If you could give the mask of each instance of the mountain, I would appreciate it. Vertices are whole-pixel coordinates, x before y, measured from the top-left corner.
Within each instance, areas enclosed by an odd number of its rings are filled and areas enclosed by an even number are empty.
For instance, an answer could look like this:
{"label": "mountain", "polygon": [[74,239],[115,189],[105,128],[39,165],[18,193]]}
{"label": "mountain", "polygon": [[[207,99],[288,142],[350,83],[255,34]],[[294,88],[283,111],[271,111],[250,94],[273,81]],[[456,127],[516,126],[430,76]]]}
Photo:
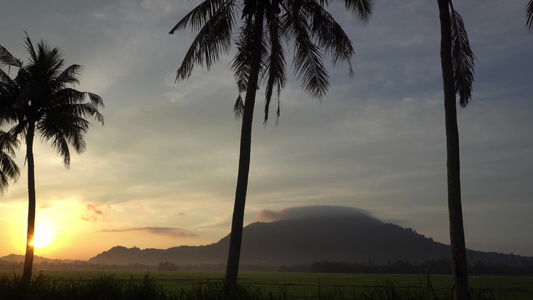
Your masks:
{"label": "mountain", "polygon": [[[33,262],[37,264],[45,262],[50,263],[66,263],[83,262],[80,260],[58,259],[51,259],[35,255],[33,261]],[[23,263],[25,258],[25,256],[23,255],[11,254],[6,256],[0,257],[0,261],[2,261],[12,263]]]}
{"label": "mountain", "polygon": [[[265,223],[261,222],[253,223],[244,228],[241,260],[241,264],[257,264],[274,266],[308,264],[320,261],[343,262],[365,262],[370,261],[377,264],[384,264],[401,260],[416,263],[450,257],[450,249],[448,245],[436,242],[432,239],[419,234],[412,229],[380,221],[368,214],[360,213],[353,214],[311,215]],[[143,249],[118,246],[97,255],[89,260],[89,263],[126,265],[136,263],[150,265],[156,265],[163,261],[184,265],[191,264],[225,264],[229,245],[229,234],[216,243],[203,246],[184,246],[165,249]],[[525,260],[531,263],[533,259],[510,254],[490,253],[468,250],[467,255],[470,262],[518,264]]]}

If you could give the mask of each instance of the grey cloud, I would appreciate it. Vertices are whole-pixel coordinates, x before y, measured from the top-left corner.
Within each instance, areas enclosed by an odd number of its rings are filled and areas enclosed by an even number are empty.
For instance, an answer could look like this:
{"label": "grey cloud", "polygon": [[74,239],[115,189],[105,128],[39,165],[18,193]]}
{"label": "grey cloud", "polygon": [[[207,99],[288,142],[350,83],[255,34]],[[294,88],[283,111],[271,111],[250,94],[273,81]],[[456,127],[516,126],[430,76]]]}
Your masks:
{"label": "grey cloud", "polygon": [[373,217],[370,212],[366,211],[367,210],[352,207],[340,206],[336,206],[317,205],[313,206],[291,207],[277,211],[261,210],[256,216],[256,221],[261,222],[272,222],[287,219],[295,219],[319,216],[340,216],[355,215],[353,216],[361,215]]}

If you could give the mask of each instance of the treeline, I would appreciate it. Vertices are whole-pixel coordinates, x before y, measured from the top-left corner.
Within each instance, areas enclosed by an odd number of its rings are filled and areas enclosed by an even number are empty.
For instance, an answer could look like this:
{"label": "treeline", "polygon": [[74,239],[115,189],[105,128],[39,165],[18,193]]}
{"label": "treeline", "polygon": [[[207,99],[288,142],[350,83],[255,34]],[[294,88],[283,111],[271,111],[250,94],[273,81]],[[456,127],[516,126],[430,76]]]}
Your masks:
{"label": "treeline", "polygon": [[[64,261],[58,260],[56,261],[51,261],[35,262],[33,269],[37,271],[56,270],[61,270],[100,271],[185,271],[225,271],[226,267],[225,263],[215,264],[200,264],[178,265],[164,260],[157,265],[149,265],[137,263],[127,265],[113,264],[99,264],[89,263],[85,261]],[[278,266],[251,264],[243,264],[239,268],[241,271],[274,272],[278,271]],[[3,260],[0,260],[0,273],[5,272],[21,272],[23,269],[23,263]]]}
{"label": "treeline", "polygon": [[[40,270],[87,270],[110,271],[157,271],[158,265],[151,266],[137,263],[128,265],[119,265],[115,264],[111,265],[101,265],[89,263],[82,261],[46,261],[42,262],[38,262],[33,264],[33,270],[39,271]],[[18,272],[23,270],[23,262],[16,262],[0,260],[0,271],[9,271]]]}
{"label": "treeline", "polygon": [[[371,261],[361,262],[356,263],[323,261],[309,264],[286,266],[279,266],[252,264],[241,264],[240,271],[270,272],[301,272],[324,273],[347,273],[370,274],[451,274],[450,261],[447,257],[439,260],[430,260],[419,264],[410,262],[406,260],[399,260],[386,264],[377,264]],[[201,264],[179,265],[167,261],[161,262],[157,265],[148,265],[136,263],[127,265],[102,265],[90,263],[83,261],[45,261],[34,264],[34,270],[50,270],[125,271],[225,271],[225,264]],[[514,262],[506,263],[486,263],[479,260],[469,265],[469,275],[504,275],[533,276],[533,262],[525,261],[519,264]],[[0,260],[0,272],[21,272],[23,268],[23,263]]]}
{"label": "treeline", "polygon": [[[371,261],[356,263],[323,261],[314,263],[309,265],[287,266],[280,267],[279,272],[302,272],[325,273],[347,273],[370,274],[451,274],[450,264],[451,265],[450,259],[446,258],[436,260],[429,260],[420,264],[414,263],[404,260],[399,260],[386,264],[376,264]],[[479,260],[469,265],[468,269],[469,275],[533,275],[533,264],[529,262],[522,264],[486,263]]]}

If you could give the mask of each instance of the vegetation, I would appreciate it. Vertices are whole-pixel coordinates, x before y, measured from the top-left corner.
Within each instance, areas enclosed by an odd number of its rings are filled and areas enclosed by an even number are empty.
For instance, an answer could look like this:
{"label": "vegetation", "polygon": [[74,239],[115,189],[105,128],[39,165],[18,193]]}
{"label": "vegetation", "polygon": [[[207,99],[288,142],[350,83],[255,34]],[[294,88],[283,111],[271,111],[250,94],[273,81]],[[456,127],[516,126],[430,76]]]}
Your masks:
{"label": "vegetation", "polygon": [[[405,260],[399,260],[383,264],[378,264],[369,260],[365,262],[340,262],[322,261],[309,264],[275,266],[262,264],[240,264],[240,271],[249,272],[273,272],[296,273],[379,274],[451,274],[450,261],[449,257],[435,260],[430,260],[420,263],[412,262]],[[45,260],[34,262],[34,270],[49,271],[56,271],[87,272],[91,271],[106,272],[158,272],[162,271],[203,272],[214,271],[219,272],[225,270],[225,264],[186,264],[178,265],[170,262],[164,261],[156,265],[141,264],[137,263],[126,265],[105,265],[95,264],[84,261]],[[510,262],[485,262],[478,260],[468,265],[470,275],[477,276],[533,276],[533,262],[524,260],[521,264]],[[24,263],[0,260],[0,272],[22,272]]]}
{"label": "vegetation", "polygon": [[[10,135],[4,131],[0,131],[0,194],[4,193],[9,185],[10,180],[16,181],[19,177],[21,171],[13,159],[15,155],[15,147],[18,146],[18,140],[12,139]],[[4,89],[4,84],[0,79],[0,99]],[[2,70],[0,70],[0,76],[4,75]],[[0,124],[1,126],[1,119]]]}
{"label": "vegetation", "polygon": [[[52,48],[42,41],[35,48],[28,35],[25,40],[26,49],[30,56],[29,63],[25,65],[0,45],[0,64],[19,69],[15,79],[10,78],[4,73],[0,74],[1,85],[10,87],[3,90],[0,100],[0,111],[1,125],[8,124],[15,124],[9,131],[10,139],[14,140],[20,137],[26,142],[26,160],[28,167],[28,196],[29,204],[25,264],[22,281],[28,284],[31,278],[33,263],[36,203],[33,144],[35,135],[40,135],[43,141],[51,141],[52,146],[58,151],[66,167],[70,167],[70,155],[69,144],[79,153],[84,152],[86,145],[84,139],[84,135],[88,130],[90,123],[84,118],[95,115],[96,120],[103,123],[103,116],[98,112],[98,108],[103,105],[103,100],[96,94],[76,90],[72,86],[79,84],[79,75],[82,69],[81,65],[72,65],[62,70],[64,63],[63,54],[56,48]],[[87,96],[90,101],[86,102]]]}
{"label": "vegetation", "polygon": [[[329,83],[327,71],[323,63],[323,54],[330,54],[334,64],[341,60],[349,63],[354,51],[352,44],[342,28],[325,8],[331,1],[287,1],[283,0],[261,1],[223,1],[205,0],[180,20],[170,33],[190,27],[198,33],[177,72],[176,80],[183,80],[189,78],[195,65],[206,65],[208,70],[219,60],[220,55],[228,52],[232,44],[234,26],[238,20],[243,21],[236,40],[237,50],[232,66],[240,94],[245,92],[244,102],[239,94],[235,106],[236,116],[242,116],[239,164],[226,275],[226,282],[229,287],[235,286],[238,273],[251,152],[251,140],[253,115],[256,94],[261,82],[265,82],[265,107],[264,122],[268,119],[270,101],[275,90],[279,95],[286,82],[286,62],[283,41],[288,41],[294,48],[294,68],[298,78],[302,81],[303,89],[313,98],[320,98],[326,94]],[[373,0],[344,0],[347,9],[365,22],[370,16]],[[277,114],[279,117],[279,104]],[[241,14],[237,13],[242,8]]]}
{"label": "vegetation", "polygon": [[[451,299],[453,292],[452,278],[445,276],[363,275],[275,273],[241,273],[240,278],[241,283],[229,294],[225,294],[223,280],[224,276],[223,272],[200,273],[178,272],[160,272],[148,274],[144,272],[130,273],[126,272],[113,274],[63,272],[47,273],[40,274],[34,278],[29,286],[24,286],[20,278],[12,274],[0,275],[0,299],[21,299],[24,295],[28,300],[39,299],[176,299],[184,300],[193,299],[315,299],[352,299],[356,300],[389,299],[434,299]],[[533,278],[498,278],[472,278],[471,299],[511,299],[515,300],[530,299],[533,294]]]}
{"label": "vegetation", "polygon": [[454,298],[460,300],[469,299],[468,290],[468,279],[466,253],[461,197],[460,167],[459,136],[457,121],[456,100],[456,94],[460,95],[459,104],[465,108],[471,98],[475,57],[470,48],[467,34],[461,16],[453,8],[452,0],[438,0],[441,30],[441,48],[440,52],[443,81],[447,156],[447,184],[451,255],[452,269],[455,285]]}

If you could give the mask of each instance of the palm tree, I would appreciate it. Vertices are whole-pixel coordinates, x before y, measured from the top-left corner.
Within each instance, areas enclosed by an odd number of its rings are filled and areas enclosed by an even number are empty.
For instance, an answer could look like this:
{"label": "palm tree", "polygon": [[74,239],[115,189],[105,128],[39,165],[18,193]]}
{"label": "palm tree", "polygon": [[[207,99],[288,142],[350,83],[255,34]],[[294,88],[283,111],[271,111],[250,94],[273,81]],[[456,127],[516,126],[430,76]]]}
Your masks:
{"label": "palm tree", "polygon": [[533,0],[530,0],[526,7],[526,26],[530,29],[528,30],[533,30]]}
{"label": "palm tree", "polygon": [[466,31],[461,16],[455,11],[451,0],[438,0],[441,29],[441,48],[440,52],[443,81],[445,116],[447,156],[447,181],[450,237],[452,269],[455,284],[454,295],[455,299],[469,299],[465,239],[463,222],[461,198],[459,140],[456,105],[456,93],[460,96],[459,104],[463,107],[467,106],[471,96],[472,89],[475,57],[470,48]]}
{"label": "palm tree", "polygon": [[[225,280],[228,288],[233,288],[236,284],[238,272],[250,161],[252,124],[256,93],[261,83],[265,84],[264,122],[268,121],[270,105],[273,93],[277,93],[278,101],[277,118],[280,112],[279,100],[280,92],[286,82],[286,66],[284,40],[294,48],[293,64],[295,73],[302,83],[303,88],[311,97],[320,99],[327,91],[329,84],[329,78],[323,62],[324,53],[329,54],[334,64],[341,60],[349,63],[354,51],[352,44],[342,28],[325,8],[332,0],[205,0],[180,20],[170,33],[190,27],[198,32],[183,61],[177,72],[176,81],[189,78],[195,65],[206,65],[208,71],[219,59],[221,54],[229,53],[232,43],[234,28],[237,21],[241,20],[238,36],[235,41],[237,52],[233,58],[232,67],[237,83],[239,93],[245,93],[244,101],[239,94],[234,107],[236,115],[242,117],[239,163],[228,258]],[[373,0],[344,0],[345,7],[363,21],[367,21],[371,14]]]}
{"label": "palm tree", "polygon": [[64,63],[63,54],[56,48],[52,48],[42,41],[35,48],[28,35],[25,40],[26,49],[30,56],[29,64],[24,65],[3,48],[0,58],[1,63],[13,67],[20,68],[16,77],[12,82],[19,92],[16,97],[1,97],[2,116],[7,115],[10,122],[15,124],[8,132],[14,136],[20,136],[24,138],[26,146],[26,159],[28,167],[28,193],[29,203],[26,251],[22,281],[26,283],[30,282],[32,270],[34,248],[33,244],[35,225],[35,215],[36,201],[33,145],[35,134],[39,134],[44,142],[50,141],[52,146],[58,151],[66,168],[70,167],[70,156],[69,143],[79,154],[87,148],[83,137],[88,130],[90,123],[85,118],[89,116],[95,116],[96,120],[103,124],[103,117],[97,109],[104,104],[101,97],[95,94],[87,92],[80,92],[72,87],[79,83],[79,75],[82,69],[81,65],[72,65],[62,70]]}

